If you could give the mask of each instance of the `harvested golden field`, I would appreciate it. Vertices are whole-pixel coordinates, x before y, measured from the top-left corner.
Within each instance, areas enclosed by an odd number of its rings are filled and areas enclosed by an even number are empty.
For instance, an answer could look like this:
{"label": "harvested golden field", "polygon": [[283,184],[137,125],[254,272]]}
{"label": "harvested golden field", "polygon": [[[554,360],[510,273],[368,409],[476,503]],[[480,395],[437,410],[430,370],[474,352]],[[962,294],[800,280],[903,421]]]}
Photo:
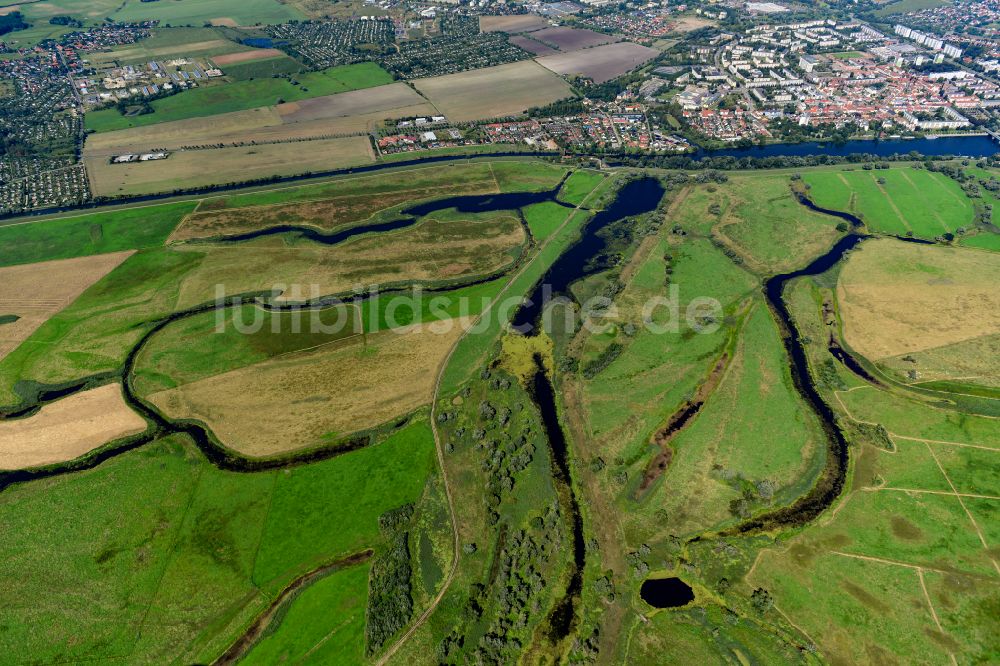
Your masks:
{"label": "harvested golden field", "polygon": [[244,181],[276,175],[294,175],[358,165],[373,161],[370,143],[366,136],[360,136],[297,142],[194,150],[173,152],[166,160],[111,165],[105,157],[87,157],[85,161],[94,194],[101,195],[143,194]]}
{"label": "harvested golden field", "polygon": [[212,116],[186,119],[115,131],[95,133],[87,136],[84,156],[112,156],[123,152],[148,150],[156,147],[172,149],[180,147],[224,142],[224,137],[251,136],[255,130],[281,125],[281,119],[274,107],[262,107],[249,110],[218,114]]}
{"label": "harvested golden field", "polygon": [[128,152],[141,152],[156,148],[177,149],[188,146],[277,141],[334,136],[364,132],[381,125],[384,119],[434,114],[435,109],[404,83],[396,83],[290,103],[187,119],[88,135],[84,153],[86,157],[108,157]]}
{"label": "harvested golden field", "polygon": [[440,215],[426,217],[416,226],[395,232],[366,236],[329,247],[306,241],[294,242],[290,247],[283,238],[273,237],[235,244],[191,244],[177,247],[204,255],[197,269],[185,279],[180,288],[179,306],[189,306],[214,298],[216,284],[223,284],[229,294],[272,289],[277,285],[315,285],[319,295],[347,292],[360,285],[452,279],[460,276],[489,274],[510,264],[519,253],[526,238],[519,220],[510,214],[464,215],[462,220]]}
{"label": "harvested golden field", "polygon": [[431,400],[438,367],[463,331],[464,320],[446,320],[447,331],[432,330],[432,325],[383,332],[349,340],[342,346],[294,354],[208,378],[152,395],[150,401],[173,418],[196,418],[206,423],[226,446],[249,456],[270,456],[322,444],[347,434],[369,428],[410,412]]}
{"label": "harvested golden field", "polygon": [[270,48],[263,48],[234,53],[215,56],[211,58],[214,63],[220,67],[231,64],[283,56],[284,52],[278,49]]}
{"label": "harvested golden field", "polygon": [[566,82],[534,61],[527,60],[508,64],[442,76],[414,80],[413,84],[436,108],[452,122],[457,122],[504,117],[519,114],[531,107],[544,105],[573,95],[572,89]]}
{"label": "harvested golden field", "polygon": [[404,203],[459,194],[484,194],[498,192],[494,179],[487,174],[482,180],[368,194],[354,194],[312,201],[276,204],[232,209],[200,210],[186,217],[170,237],[170,242],[239,234],[281,225],[309,226],[324,231],[330,231],[369,219],[378,212]]}
{"label": "harvested golden field", "polygon": [[111,384],[79,393],[42,407],[38,413],[26,418],[0,422],[0,469],[9,470],[45,465],[72,460],[113,440],[145,430],[147,422],[128,407],[123,398],[120,384]]}
{"label": "harvested golden field", "polygon": [[0,360],[12,351],[49,318],[71,303],[84,291],[119,265],[134,252],[122,252],[0,268],[0,315],[17,315],[19,320],[0,326]]}
{"label": "harvested golden field", "polygon": [[870,359],[875,360],[937,348],[1000,332],[1000,261],[995,254],[969,249],[913,244],[890,239],[869,240],[851,255],[839,276],[838,294],[847,342],[856,350]]}
{"label": "harvested golden field", "polygon": [[549,22],[539,16],[531,14],[522,15],[492,16],[479,16],[480,32],[505,32],[512,33],[527,32],[549,27]]}

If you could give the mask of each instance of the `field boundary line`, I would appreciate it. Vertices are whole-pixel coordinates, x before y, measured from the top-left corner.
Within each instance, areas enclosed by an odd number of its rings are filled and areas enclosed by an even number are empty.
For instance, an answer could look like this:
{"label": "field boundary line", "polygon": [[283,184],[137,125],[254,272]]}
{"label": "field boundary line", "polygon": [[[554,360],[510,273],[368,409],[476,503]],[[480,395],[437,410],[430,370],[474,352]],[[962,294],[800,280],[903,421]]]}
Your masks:
{"label": "field boundary line", "polygon": [[460,344],[476,324],[493,309],[494,305],[504,296],[514,282],[532,266],[544,250],[576,216],[584,205],[606,180],[602,179],[538,248],[535,257],[514,274],[492,300],[475,319],[472,327],[464,332],[453,344],[439,366],[432,395],[430,421],[443,483],[446,493],[453,535],[453,556],[452,565],[438,593],[429,605],[417,619],[376,662],[377,666],[384,666],[395,654],[416,632],[433,613],[447,592],[458,570],[460,555],[458,523],[456,519],[453,494],[446,471],[444,451],[437,425],[437,408],[442,381],[450,360]]}
{"label": "field boundary line", "polygon": [[936,208],[927,201],[919,187],[912,181],[904,169],[899,169],[900,174],[914,190],[914,194],[923,202],[925,207],[930,211],[933,217],[942,229],[944,233],[948,233],[950,231],[938,215]]}
{"label": "field boundary line", "polygon": [[936,568],[923,565],[919,565],[880,557],[860,554],[848,553],[836,550],[830,550],[828,552],[839,556],[866,561],[918,570],[932,571],[936,573],[955,575],[956,572]]}
{"label": "field boundary line", "polygon": [[920,438],[918,437],[900,435],[893,433],[889,433],[892,438],[908,441],[921,442],[928,444],[940,444],[979,449],[1000,452],[1000,448],[989,447],[984,445],[964,443],[949,441]]}
{"label": "field boundary line", "polygon": [[878,487],[868,487],[860,489],[865,492],[894,491],[909,493],[965,497],[979,499],[1000,500],[1000,496],[985,495],[966,493],[955,493],[946,491],[908,488],[888,486],[882,486]]}
{"label": "field boundary line", "polygon": [[[931,599],[925,583],[923,571],[918,569],[917,573],[920,585],[932,617],[936,626],[941,633],[946,634],[946,633],[942,626]],[[957,666],[957,661],[954,654],[949,651],[948,654],[950,660],[953,666]]]}
{"label": "field boundary line", "polygon": [[879,184],[877,179],[873,173],[870,176],[872,182],[883,196],[891,208],[903,225],[908,231],[913,232],[912,228],[899,209],[893,199],[881,184]]}
{"label": "field boundary line", "polygon": [[984,536],[975,519],[967,507],[964,501],[939,461],[935,453],[929,443],[925,442],[925,445],[938,467],[947,482],[952,489],[954,495],[967,515],[987,555],[998,575],[1000,575],[1000,566],[990,552],[990,548]]}
{"label": "field boundary line", "polygon": [[[931,179],[943,185],[943,188],[949,196],[951,196],[957,203],[962,204],[968,203],[968,197],[964,200],[958,195],[953,192],[949,189],[948,182],[954,182],[949,178],[943,183],[938,176],[938,172],[934,171],[926,171]],[[900,170],[904,173],[905,173],[905,170]]]}
{"label": "field boundary line", "polygon": [[169,554],[164,563],[156,584],[140,620],[137,625],[135,641],[129,653],[130,658],[133,655],[141,640],[144,628],[150,611],[159,594],[165,576],[176,555],[176,551],[181,540],[180,533],[186,521],[197,496],[205,467],[201,466],[185,508],[178,525],[178,532],[175,536],[171,545]]}

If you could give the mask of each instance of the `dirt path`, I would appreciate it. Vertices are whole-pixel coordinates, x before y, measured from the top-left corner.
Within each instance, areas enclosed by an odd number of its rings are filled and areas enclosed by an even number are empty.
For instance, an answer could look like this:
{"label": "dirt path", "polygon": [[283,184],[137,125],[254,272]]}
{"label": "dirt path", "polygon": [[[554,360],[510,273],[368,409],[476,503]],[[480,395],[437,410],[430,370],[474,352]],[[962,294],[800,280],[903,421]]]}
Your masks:
{"label": "dirt path", "polygon": [[[442,382],[450,360],[458,347],[468,334],[467,331],[455,341],[439,366],[436,377],[431,405],[430,421],[447,501],[450,521],[452,526],[453,548],[452,565],[439,591],[430,604],[417,619],[376,662],[378,666],[384,666],[398,651],[423,625],[436,609],[447,592],[457,573],[460,558],[459,535],[452,488],[448,478],[445,462],[444,447],[437,425],[438,405]],[[531,266],[553,239],[558,238],[562,231],[576,216],[597,190],[606,181],[602,180],[574,209],[559,226],[538,248],[535,257],[515,273],[476,319],[471,329],[476,329],[480,320],[487,315],[507,292],[515,281]]]}

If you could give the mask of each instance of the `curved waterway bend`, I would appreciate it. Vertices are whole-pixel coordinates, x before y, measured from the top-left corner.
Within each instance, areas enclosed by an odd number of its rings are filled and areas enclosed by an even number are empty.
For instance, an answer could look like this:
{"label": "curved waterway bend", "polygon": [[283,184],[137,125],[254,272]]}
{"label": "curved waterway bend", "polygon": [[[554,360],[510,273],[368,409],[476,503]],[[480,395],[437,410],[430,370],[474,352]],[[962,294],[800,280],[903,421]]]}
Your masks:
{"label": "curved waterway bend", "polygon": [[[549,290],[556,295],[569,295],[570,284],[608,268],[607,262],[600,259],[608,243],[597,233],[612,223],[628,217],[651,212],[657,208],[665,192],[663,185],[656,179],[647,177],[629,182],[620,189],[609,206],[592,217],[582,230],[580,239],[557,258],[532,291],[526,303],[515,313],[512,323],[516,330],[523,331],[537,327],[545,305],[543,297]],[[555,603],[548,617],[549,641],[555,644],[569,636],[577,621],[576,607],[581,597],[586,554],[581,511],[573,486],[567,442],[559,420],[555,389],[540,357],[536,355],[530,394],[540,413],[550,453],[553,478],[559,491],[561,509],[567,517],[571,533],[573,558],[565,593]]]}
{"label": "curved waterway bend", "polygon": [[[236,295],[222,302],[206,303],[173,313],[155,321],[129,352],[121,371],[91,376],[56,387],[46,387],[33,400],[14,407],[6,413],[0,413],[0,418],[14,418],[28,416],[45,404],[76,393],[94,385],[121,377],[125,402],[153,425],[146,432],[117,442],[75,460],[42,468],[0,472],[0,492],[11,485],[95,467],[109,459],[171,434],[187,434],[212,464],[231,471],[251,472],[316,462],[364,447],[370,442],[367,436],[352,437],[336,445],[275,458],[263,459],[244,458],[217,442],[206,427],[196,421],[168,419],[137,395],[132,385],[133,372],[137,356],[150,339],[170,324],[186,318],[247,303],[255,297],[275,296],[269,293]],[[417,219],[434,211],[452,208],[468,213],[514,210],[536,203],[549,201],[574,209],[556,198],[568,174],[552,189],[548,191],[456,196],[422,203],[405,209],[402,213],[415,217],[387,224],[400,224],[399,228],[416,223]],[[271,311],[296,310],[301,308],[324,307],[341,302],[359,303],[372,294],[355,294],[344,298],[330,296],[304,303],[285,304],[263,301],[259,305]],[[319,242],[333,244],[361,234],[389,230],[383,225],[366,225],[323,237]],[[499,277],[500,273],[448,284],[425,287],[425,292],[444,291],[475,285]],[[272,228],[242,236],[252,237],[297,231],[322,235],[313,228]],[[395,287],[380,291],[381,296],[403,288]]]}
{"label": "curved waterway bend", "polygon": [[279,225],[249,232],[206,239],[215,242],[242,242],[264,237],[283,234],[292,234],[320,244],[335,245],[355,237],[371,233],[382,233],[407,228],[417,224],[420,218],[442,210],[455,209],[460,213],[471,214],[521,209],[534,204],[550,202],[572,209],[573,207],[558,200],[557,195],[566,177],[553,189],[539,192],[520,192],[477,195],[463,195],[434,200],[402,209],[400,218],[386,222],[355,226],[342,230],[327,233],[312,227],[296,225]]}
{"label": "curved waterway bend", "polygon": [[788,283],[798,278],[821,275],[837,264],[845,255],[867,237],[857,232],[864,225],[860,219],[849,213],[818,207],[800,192],[797,196],[800,203],[814,211],[848,221],[856,231],[840,238],[828,251],[799,270],[773,276],[764,282],[764,292],[767,302],[781,329],[783,343],[787,352],[793,384],[804,400],[817,416],[827,437],[829,458],[820,478],[811,490],[791,505],[749,520],[727,532],[748,532],[776,527],[799,525],[811,521],[831,505],[843,489],[848,468],[848,444],[836,421],[834,412],[822,397],[810,373],[806,349],[800,340],[800,333],[784,300],[784,292]]}

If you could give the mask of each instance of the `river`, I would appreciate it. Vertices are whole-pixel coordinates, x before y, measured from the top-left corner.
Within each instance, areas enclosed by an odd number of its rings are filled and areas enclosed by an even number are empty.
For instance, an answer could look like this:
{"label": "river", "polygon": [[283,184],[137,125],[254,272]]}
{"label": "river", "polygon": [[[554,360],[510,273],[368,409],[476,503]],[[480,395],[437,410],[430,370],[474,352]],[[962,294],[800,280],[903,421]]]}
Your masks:
{"label": "river", "polygon": [[722,149],[709,151],[699,150],[691,156],[695,158],[707,157],[764,158],[775,157],[825,155],[842,157],[854,154],[871,154],[883,157],[894,155],[905,155],[914,151],[927,156],[953,155],[967,157],[986,157],[1000,152],[1000,145],[988,136],[960,136],[952,137],[913,139],[853,140],[840,144],[831,143],[807,142],[795,144],[772,144],[761,147]]}

